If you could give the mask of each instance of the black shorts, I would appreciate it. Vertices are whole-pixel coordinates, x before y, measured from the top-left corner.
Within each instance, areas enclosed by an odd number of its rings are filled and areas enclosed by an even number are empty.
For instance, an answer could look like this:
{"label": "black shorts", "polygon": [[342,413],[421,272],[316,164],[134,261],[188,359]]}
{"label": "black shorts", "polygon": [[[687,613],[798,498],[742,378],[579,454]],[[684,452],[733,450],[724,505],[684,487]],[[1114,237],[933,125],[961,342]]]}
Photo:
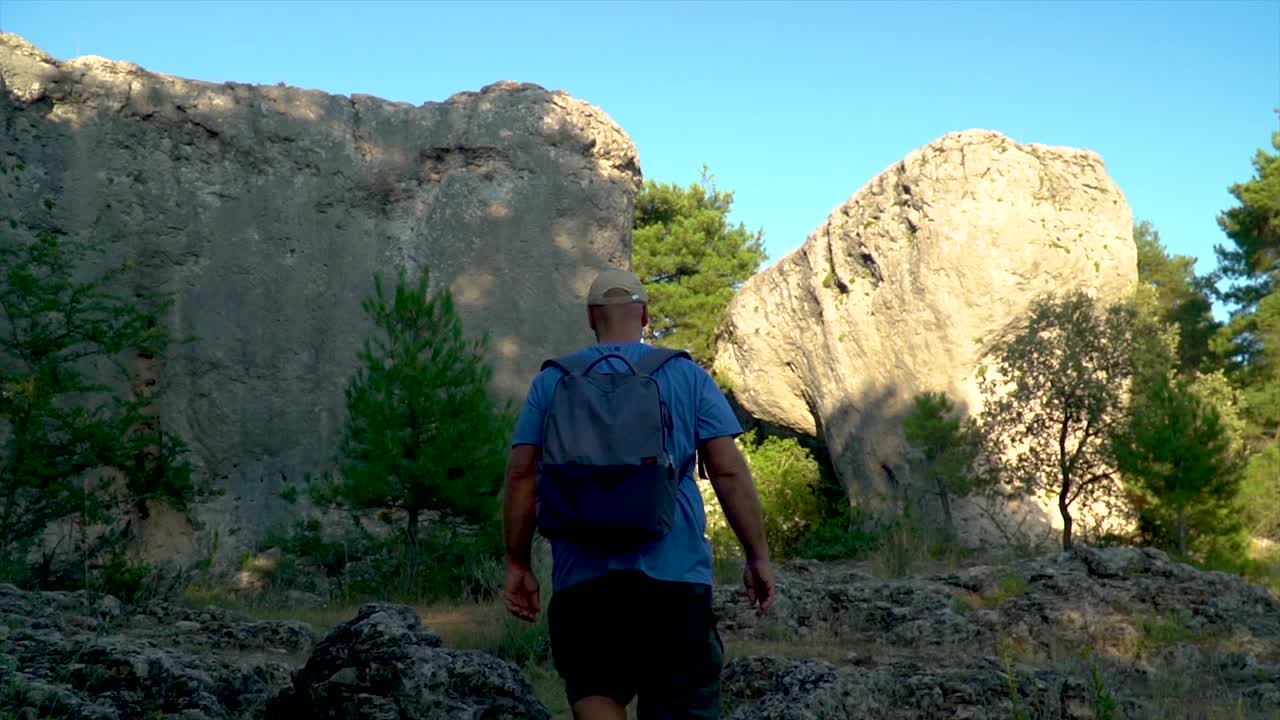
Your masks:
{"label": "black shorts", "polygon": [[655,580],[638,571],[615,571],[553,594],[547,612],[554,665],[564,681],[570,704],[589,696],[606,696],[625,706],[638,696],[638,715],[640,719],[720,718],[720,675],[723,665],[723,646],[712,610],[709,585]]}

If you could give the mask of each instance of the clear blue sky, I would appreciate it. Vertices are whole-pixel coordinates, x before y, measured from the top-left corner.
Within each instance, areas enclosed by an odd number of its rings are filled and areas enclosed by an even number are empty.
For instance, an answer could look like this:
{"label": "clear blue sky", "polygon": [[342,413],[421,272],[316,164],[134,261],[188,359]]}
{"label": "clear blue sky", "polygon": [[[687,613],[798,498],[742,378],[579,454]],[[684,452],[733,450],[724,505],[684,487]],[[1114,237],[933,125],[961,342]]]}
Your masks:
{"label": "clear blue sky", "polygon": [[1227,186],[1252,176],[1251,157],[1280,125],[1280,2],[895,2],[569,2],[565,3],[289,2],[40,2],[0,0],[0,28],[18,33],[59,59],[91,54],[135,62],[150,70],[201,80],[288,84],[344,94],[362,93],[418,104],[503,79],[531,82],[570,93],[602,108],[632,136],[647,178],[688,184],[707,163],[721,188],[735,192],[734,220],[764,231],[771,262],[799,245],[839,203],[907,152],[953,130],[988,127],[1020,141],[1089,148],[1099,153],[1139,219],[1151,220],[1172,252],[1196,257],[1201,274],[1216,266],[1212,245],[1226,241],[1214,218],[1233,203]]}

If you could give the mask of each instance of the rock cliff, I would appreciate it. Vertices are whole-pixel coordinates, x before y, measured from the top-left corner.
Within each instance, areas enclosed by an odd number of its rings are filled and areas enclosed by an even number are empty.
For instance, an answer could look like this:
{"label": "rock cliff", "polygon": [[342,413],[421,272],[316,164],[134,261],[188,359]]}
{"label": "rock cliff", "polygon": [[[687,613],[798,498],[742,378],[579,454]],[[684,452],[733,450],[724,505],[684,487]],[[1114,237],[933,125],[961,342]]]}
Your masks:
{"label": "rock cliff", "polygon": [[1136,282],[1136,257],[1130,208],[1098,156],[1090,151],[1015,142],[996,132],[975,130],[949,134],[915,151],[867,183],[839,208],[796,250],[746,282],[729,305],[714,364],[745,411],[757,419],[825,440],[837,472],[854,499],[874,506],[907,479],[902,450],[901,419],[915,392],[946,391],[970,412],[981,411],[974,374],[989,340],[1038,294],[1070,287],[1085,288],[1099,296],[1115,297]]}
{"label": "rock cliff", "polygon": [[[469,334],[489,333],[498,395],[519,399],[541,360],[590,340],[579,302],[598,267],[629,264],[631,211],[640,180],[636,150],[626,134],[601,111],[565,93],[506,81],[416,107],[362,95],[347,97],[289,87],[197,82],[149,72],[134,64],[89,57],[59,62],[13,34],[0,35],[0,232],[31,235],[44,230],[121,241],[122,252],[108,259],[136,263],[129,280],[135,288],[176,293],[176,305],[164,320],[176,336],[194,338],[156,371],[167,390],[160,421],[191,444],[196,472],[212,478],[227,493],[204,516],[213,528],[254,530],[282,512],[273,499],[286,482],[327,467],[344,417],[342,390],[355,365],[357,348],[371,330],[360,306],[378,272],[392,280],[398,268],[429,268],[434,284],[452,288]],[[180,525],[170,538],[154,523],[148,545],[163,548],[185,534]]]}

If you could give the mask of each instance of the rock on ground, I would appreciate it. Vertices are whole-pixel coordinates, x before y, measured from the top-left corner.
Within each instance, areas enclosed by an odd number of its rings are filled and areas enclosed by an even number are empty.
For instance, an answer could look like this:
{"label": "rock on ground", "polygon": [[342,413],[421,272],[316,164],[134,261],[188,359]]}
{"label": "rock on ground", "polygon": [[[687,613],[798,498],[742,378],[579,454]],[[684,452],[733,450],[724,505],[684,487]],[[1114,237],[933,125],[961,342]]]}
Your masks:
{"label": "rock on ground", "polygon": [[305,666],[294,674],[292,690],[281,695],[267,708],[271,716],[313,718],[317,720],[398,720],[402,718],[438,718],[442,720],[544,720],[550,716],[535,696],[529,681],[515,665],[483,652],[442,649],[440,637],[422,624],[415,610],[406,606],[373,603],[362,607],[356,617],[336,628],[319,644]]}
{"label": "rock on ground", "polygon": [[[360,307],[377,271],[393,283],[397,268],[430,268],[434,287],[451,287],[469,334],[489,333],[495,392],[502,398],[520,398],[543,358],[568,351],[591,340],[580,303],[595,272],[607,264],[629,266],[632,206],[642,179],[630,137],[602,111],[566,93],[503,81],[419,106],[362,95],[342,96],[290,87],[201,82],[150,72],[132,63],[88,57],[59,62],[13,33],[0,36],[0,233],[27,237],[50,230],[111,245],[105,262],[133,261],[126,289],[175,292],[177,302],[162,320],[177,338],[195,338],[159,366],[139,357],[139,371],[158,378],[167,391],[159,411],[163,426],[190,442],[196,472],[227,492],[200,517],[212,531],[238,528],[243,542],[290,511],[276,496],[289,483],[326,470],[343,420],[343,391],[362,341],[373,330]],[[157,513],[146,528],[156,558],[187,548],[191,533],[175,519]]]}
{"label": "rock on ground", "polygon": [[[896,483],[908,482],[900,423],[915,392],[945,391],[972,413],[981,410],[974,376],[992,338],[1040,293],[1078,287],[1108,298],[1127,290],[1137,279],[1131,210],[1098,156],[1087,150],[1017,143],[996,132],[973,130],[949,134],[912,152],[863,186],[795,250],[746,282],[729,305],[714,364],[744,411],[758,420],[824,440],[836,470],[852,496],[872,507],[895,495]],[[1053,514],[1039,513],[1046,524]]]}

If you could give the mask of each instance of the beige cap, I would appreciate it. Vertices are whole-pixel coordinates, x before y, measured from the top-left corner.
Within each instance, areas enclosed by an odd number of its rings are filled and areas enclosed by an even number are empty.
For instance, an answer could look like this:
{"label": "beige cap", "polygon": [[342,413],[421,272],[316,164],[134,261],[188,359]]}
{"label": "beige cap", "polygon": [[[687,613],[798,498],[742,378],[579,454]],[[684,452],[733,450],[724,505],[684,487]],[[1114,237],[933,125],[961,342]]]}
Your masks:
{"label": "beige cap", "polygon": [[[610,305],[636,303],[647,303],[647,294],[641,282],[637,276],[627,271],[619,269],[608,269],[601,272],[595,279],[590,288],[587,301],[587,305]],[[614,290],[624,290],[624,293],[607,294]]]}

